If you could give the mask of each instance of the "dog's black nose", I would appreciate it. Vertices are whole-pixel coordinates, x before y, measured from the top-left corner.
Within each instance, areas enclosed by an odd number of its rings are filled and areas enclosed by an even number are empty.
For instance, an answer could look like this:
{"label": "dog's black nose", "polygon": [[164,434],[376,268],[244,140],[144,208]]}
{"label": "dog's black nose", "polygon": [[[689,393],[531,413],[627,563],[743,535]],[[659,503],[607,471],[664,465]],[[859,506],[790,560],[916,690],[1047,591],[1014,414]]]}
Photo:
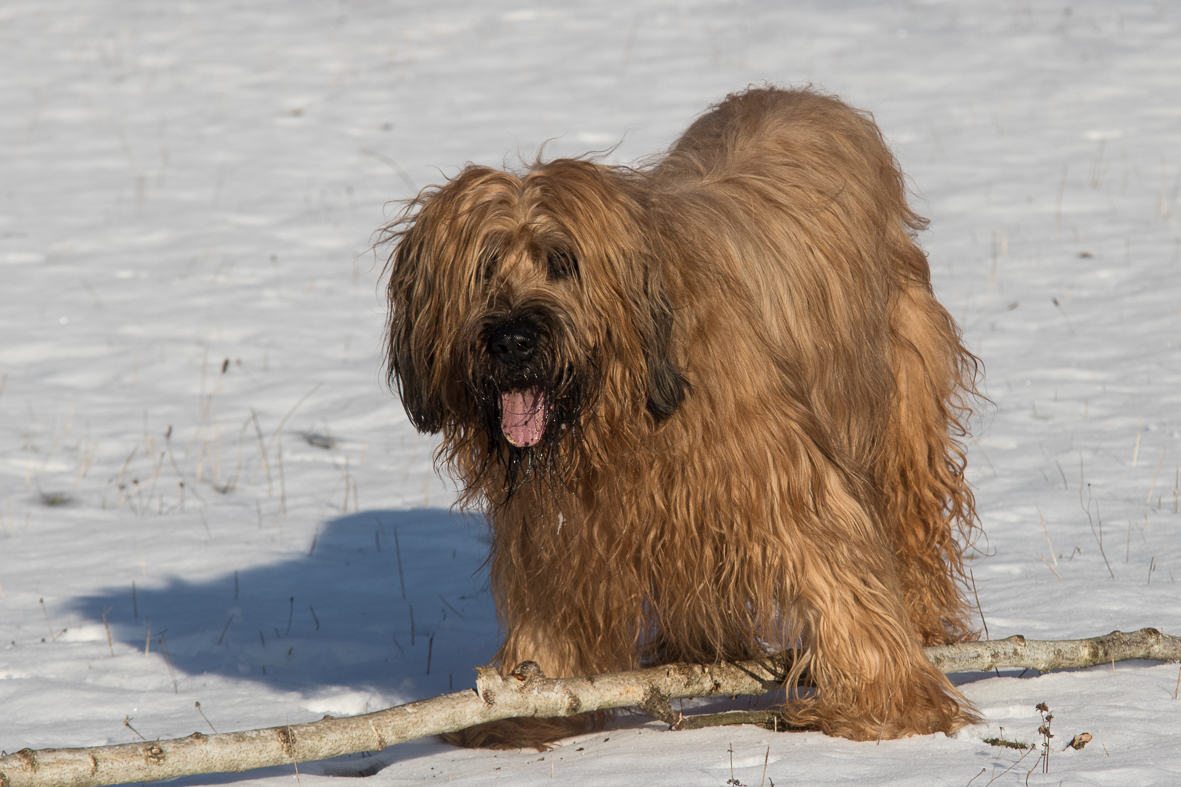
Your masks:
{"label": "dog's black nose", "polygon": [[497,361],[510,366],[520,364],[530,359],[536,350],[538,338],[537,330],[527,323],[511,322],[497,326],[491,331],[488,338],[488,352]]}

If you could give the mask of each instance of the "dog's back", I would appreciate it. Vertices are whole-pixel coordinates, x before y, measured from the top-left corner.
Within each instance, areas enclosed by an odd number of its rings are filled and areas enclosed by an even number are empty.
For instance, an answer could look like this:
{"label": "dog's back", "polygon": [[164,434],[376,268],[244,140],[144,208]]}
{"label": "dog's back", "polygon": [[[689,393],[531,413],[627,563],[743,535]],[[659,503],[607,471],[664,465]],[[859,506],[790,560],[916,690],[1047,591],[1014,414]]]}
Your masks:
{"label": "dog's back", "polygon": [[801,199],[856,192],[847,196],[873,204],[877,210],[903,218],[909,229],[921,229],[927,223],[906,207],[903,177],[872,118],[835,98],[808,90],[759,88],[733,94],[698,118],[679,139],[653,173],[666,186],[678,189],[697,183],[718,183],[737,178],[763,180],[773,176],[781,184],[798,188]]}
{"label": "dog's back", "polygon": [[730,286],[729,297],[745,303],[771,354],[784,354],[793,386],[803,386],[810,410],[821,418],[849,461],[866,470],[876,462],[888,420],[886,392],[891,387],[889,361],[889,295],[904,278],[926,277],[926,261],[907,232],[923,223],[906,205],[901,176],[873,121],[834,98],[812,92],[764,88],[732,95],[694,122],[651,173],[655,210],[668,216],[657,225],[675,228],[683,245],[700,251],[703,266],[714,267]]}
{"label": "dog's back", "polygon": [[[912,237],[927,222],[908,207],[902,173],[872,118],[839,100],[810,91],[759,88],[732,95],[697,119],[650,174],[667,210],[698,216],[680,224],[698,235],[689,242],[733,251],[736,258],[727,270],[743,272],[736,291],[760,314],[768,336],[793,361],[787,366],[809,393],[810,407],[854,471],[870,479],[882,524],[901,556],[899,570],[913,623],[926,645],[969,637],[965,607],[956,588],[962,564],[954,532],[971,533],[975,520],[973,495],[963,477],[964,454],[955,437],[965,433],[977,362],[963,347],[955,323],[933,296],[927,259]],[[709,227],[727,227],[726,238],[708,238]]]}

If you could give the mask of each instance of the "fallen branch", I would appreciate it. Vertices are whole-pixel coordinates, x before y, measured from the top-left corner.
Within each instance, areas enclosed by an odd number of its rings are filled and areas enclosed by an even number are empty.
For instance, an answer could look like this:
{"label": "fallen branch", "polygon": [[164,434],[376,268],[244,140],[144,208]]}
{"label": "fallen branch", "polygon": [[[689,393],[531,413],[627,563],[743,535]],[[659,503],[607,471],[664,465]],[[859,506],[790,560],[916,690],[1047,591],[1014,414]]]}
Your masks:
{"label": "fallen branch", "polygon": [[1026,639],[1018,635],[1003,640],[970,642],[926,648],[927,656],[938,669],[947,674],[975,671],[991,671],[995,669],[1032,669],[1041,672],[1064,669],[1076,669],[1129,660],[1148,660],[1168,662],[1181,662],[1181,638],[1164,634],[1153,628],[1145,628],[1131,633],[1115,631],[1107,635],[1081,640],[1043,641]]}
{"label": "fallen branch", "polygon": [[[363,715],[248,731],[207,735],[199,733],[180,739],[72,749],[23,750],[0,757],[0,787],[87,787],[171,778],[202,773],[238,772],[264,767],[317,760],[366,751],[378,751],[397,743],[459,730],[481,723],[517,717],[562,717],[590,711],[634,707],[683,728],[701,725],[672,714],[669,699],[765,694],[782,687],[788,660],[784,658],[710,665],[679,664],[591,677],[549,679],[527,661],[506,678],[485,667],[479,668],[476,688]],[[928,648],[932,662],[945,673],[1009,668],[1047,670],[1085,667],[1132,659],[1181,662],[1181,639],[1147,628],[1131,634],[1117,632],[1091,639],[1068,641],[1033,641],[1022,637]],[[765,723],[774,719],[767,715],[735,714],[730,720],[740,723]]]}

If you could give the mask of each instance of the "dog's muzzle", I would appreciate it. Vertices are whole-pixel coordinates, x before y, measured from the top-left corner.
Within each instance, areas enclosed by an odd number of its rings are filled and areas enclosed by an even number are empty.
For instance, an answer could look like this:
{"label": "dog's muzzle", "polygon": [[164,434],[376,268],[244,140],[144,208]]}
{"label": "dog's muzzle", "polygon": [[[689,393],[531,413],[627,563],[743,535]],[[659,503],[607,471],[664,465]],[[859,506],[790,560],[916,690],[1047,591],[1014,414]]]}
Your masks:
{"label": "dog's muzzle", "polygon": [[[512,445],[521,448],[535,445],[541,441],[550,414],[544,387],[516,384],[501,392],[501,428],[506,440]],[[488,335],[487,352],[505,379],[519,379],[527,377],[531,361],[537,353],[539,334],[536,328],[528,322],[510,321],[496,326]]]}

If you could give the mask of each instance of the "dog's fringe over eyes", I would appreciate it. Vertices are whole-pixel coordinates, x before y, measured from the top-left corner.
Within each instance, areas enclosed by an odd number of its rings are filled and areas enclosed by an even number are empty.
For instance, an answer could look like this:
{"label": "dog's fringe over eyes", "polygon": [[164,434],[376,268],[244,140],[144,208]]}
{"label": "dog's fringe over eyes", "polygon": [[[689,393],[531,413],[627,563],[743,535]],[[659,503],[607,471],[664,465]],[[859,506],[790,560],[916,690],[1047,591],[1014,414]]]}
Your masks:
{"label": "dog's fringe over eyes", "polygon": [[[589,158],[537,162],[518,174],[470,164],[449,182],[423,191],[384,232],[389,245],[388,372],[416,429],[441,435],[437,458],[462,484],[460,505],[482,509],[492,530],[491,583],[505,636],[494,662],[503,672],[528,659],[553,676],[591,674],[652,663],[747,658],[800,646],[795,677],[806,671],[813,689],[785,706],[792,723],[859,740],[954,730],[976,718],[964,699],[926,659],[921,646],[974,637],[963,592],[963,550],[978,526],[962,448],[979,369],[951,318],[933,296],[927,259],[914,240],[926,222],[908,208],[902,175],[871,117],[816,91],[753,88],[727,98],[698,118],[666,154],[639,168],[608,167]],[[569,734],[599,718],[500,722],[456,737],[467,745],[519,746]]]}

